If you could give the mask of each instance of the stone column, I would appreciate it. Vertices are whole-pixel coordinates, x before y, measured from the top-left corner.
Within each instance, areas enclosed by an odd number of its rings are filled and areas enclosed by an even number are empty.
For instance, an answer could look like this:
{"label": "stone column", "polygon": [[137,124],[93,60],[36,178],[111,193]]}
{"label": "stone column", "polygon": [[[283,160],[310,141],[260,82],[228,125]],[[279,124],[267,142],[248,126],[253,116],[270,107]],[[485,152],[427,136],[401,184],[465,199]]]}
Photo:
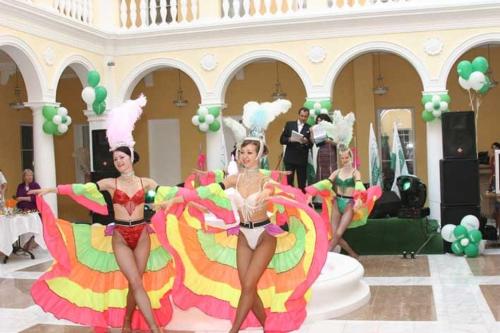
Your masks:
{"label": "stone column", "polygon": [[[52,188],[56,187],[56,169],[53,136],[43,132],[43,128],[44,118],[42,112],[43,106],[50,105],[58,107],[60,103],[48,102],[29,102],[24,105],[32,109],[33,119],[33,141],[34,163],[34,171],[36,180],[42,188]],[[45,199],[53,211],[56,217],[58,212],[57,205],[57,199],[55,194],[50,194],[45,196]]]}

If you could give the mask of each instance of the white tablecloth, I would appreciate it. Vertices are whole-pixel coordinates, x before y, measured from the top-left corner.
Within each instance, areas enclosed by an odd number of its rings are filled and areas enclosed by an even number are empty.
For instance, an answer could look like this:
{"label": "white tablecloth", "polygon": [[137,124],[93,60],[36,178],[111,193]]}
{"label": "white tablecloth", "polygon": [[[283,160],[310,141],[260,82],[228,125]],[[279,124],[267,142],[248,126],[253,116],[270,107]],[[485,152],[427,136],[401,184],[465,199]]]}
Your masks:
{"label": "white tablecloth", "polygon": [[47,248],[43,238],[42,223],[40,217],[37,213],[30,213],[28,214],[19,214],[8,216],[4,215],[0,215],[0,252],[6,255],[10,255],[12,251],[12,244],[17,240],[20,235],[27,233],[33,233],[37,244],[43,248]]}

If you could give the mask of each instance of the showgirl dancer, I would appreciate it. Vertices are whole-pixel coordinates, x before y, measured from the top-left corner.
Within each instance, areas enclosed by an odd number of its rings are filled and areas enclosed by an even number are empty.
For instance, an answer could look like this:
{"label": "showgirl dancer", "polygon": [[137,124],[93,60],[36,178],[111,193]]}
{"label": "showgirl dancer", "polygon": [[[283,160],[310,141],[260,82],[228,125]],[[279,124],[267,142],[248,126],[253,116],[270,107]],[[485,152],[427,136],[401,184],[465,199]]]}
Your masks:
{"label": "showgirl dancer", "polygon": [[342,237],[346,229],[362,226],[367,222],[368,216],[373,207],[375,202],[381,195],[381,188],[377,185],[366,190],[361,180],[361,176],[360,171],[353,167],[353,155],[351,150],[347,148],[352,139],[352,127],[355,120],[354,114],[350,113],[344,117],[341,115],[340,111],[334,111],[333,123],[321,122],[319,126],[323,126],[330,139],[334,140],[339,148],[339,155],[342,167],[336,170],[326,179],[318,182],[306,188],[306,192],[309,196],[309,201],[312,196],[318,195],[323,199],[322,212],[322,216],[329,231],[330,250],[339,245],[352,257],[356,258],[359,256]]}
{"label": "showgirl dancer", "polygon": [[[328,241],[321,217],[307,205],[303,193],[291,187],[276,183],[259,169],[259,164],[267,149],[263,141],[262,131],[259,136],[247,137],[239,141],[242,169],[224,179],[213,179],[221,182],[199,187],[189,195],[174,198],[162,205],[168,212],[165,222],[155,218],[155,224],[160,240],[172,250],[178,274],[172,296],[176,305],[183,309],[195,307],[212,316],[233,321],[231,332],[236,332],[242,327],[263,325],[265,332],[276,331],[284,332],[298,329],[306,318],[306,304],[310,297],[310,287],[319,274],[326,259]],[[262,121],[256,113],[245,112],[243,116],[244,123],[249,120],[263,130],[274,116]],[[257,111],[265,115],[270,113],[266,106],[255,104]],[[253,136],[257,134],[256,126],[250,126]],[[214,215],[206,214],[206,209]]]}
{"label": "showgirl dancer", "polygon": [[[149,329],[153,332],[161,332],[161,327],[166,325],[171,318],[172,312],[169,296],[174,280],[174,269],[172,257],[160,244],[153,229],[144,218],[145,192],[156,191],[155,203],[169,199],[178,191],[174,188],[159,187],[154,180],[135,176],[133,166],[140,158],[133,148],[135,143],[132,136],[134,124],[138,119],[147,100],[142,96],[137,99],[128,101],[110,112],[107,119],[107,135],[113,156],[114,166],[121,176],[101,180],[96,183],[61,185],[54,189],[43,189],[31,192],[39,195],[37,199],[44,226],[44,237],[54,261],[53,266],[35,282],[31,291],[34,300],[44,311],[52,313],[58,318],[93,327],[123,327],[123,332],[129,332],[133,329]],[[78,203],[97,213],[107,215],[107,206],[100,191],[108,191],[112,196],[115,222],[107,226],[72,223],[54,217],[49,207],[41,196],[47,193],[55,193],[69,196]]]}

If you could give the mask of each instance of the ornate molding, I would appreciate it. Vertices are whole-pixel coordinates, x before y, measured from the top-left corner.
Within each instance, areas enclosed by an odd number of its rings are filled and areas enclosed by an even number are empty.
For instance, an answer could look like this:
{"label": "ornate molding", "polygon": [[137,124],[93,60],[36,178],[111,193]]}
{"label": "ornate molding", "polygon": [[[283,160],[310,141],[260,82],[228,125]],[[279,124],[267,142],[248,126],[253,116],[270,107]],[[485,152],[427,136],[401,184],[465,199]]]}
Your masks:
{"label": "ornate molding", "polygon": [[42,54],[44,60],[47,66],[53,66],[54,64],[56,55],[55,52],[52,47],[48,46],[47,47]]}
{"label": "ornate molding", "polygon": [[324,48],[316,45],[317,46],[313,46],[309,49],[308,56],[308,57],[311,62],[316,64],[319,63],[323,62],[326,58],[326,52]]}
{"label": "ornate molding", "polygon": [[202,68],[206,71],[210,71],[214,70],[217,66],[217,60],[215,55],[210,53],[206,53],[201,59],[200,64]]}
{"label": "ornate molding", "polygon": [[432,37],[427,39],[424,43],[424,49],[425,53],[431,56],[435,56],[440,54],[442,52],[444,44],[442,40],[440,38],[436,37]]}

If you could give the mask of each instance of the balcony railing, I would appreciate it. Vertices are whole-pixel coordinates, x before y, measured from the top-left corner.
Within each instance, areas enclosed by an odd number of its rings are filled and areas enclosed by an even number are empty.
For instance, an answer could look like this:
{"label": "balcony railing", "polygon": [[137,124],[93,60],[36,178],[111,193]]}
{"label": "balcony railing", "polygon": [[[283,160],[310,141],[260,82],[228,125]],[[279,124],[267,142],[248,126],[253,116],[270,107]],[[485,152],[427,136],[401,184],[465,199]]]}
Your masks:
{"label": "balcony railing", "polygon": [[426,8],[471,6],[471,2],[475,4],[492,4],[495,0],[98,0],[16,0],[44,9],[48,9],[61,15],[84,24],[108,31],[141,31],[171,29],[178,27],[225,24],[233,22],[247,22],[259,20],[273,20],[291,17],[322,15],[328,14],[340,15],[358,12],[369,12],[373,13],[397,10],[412,10]]}

